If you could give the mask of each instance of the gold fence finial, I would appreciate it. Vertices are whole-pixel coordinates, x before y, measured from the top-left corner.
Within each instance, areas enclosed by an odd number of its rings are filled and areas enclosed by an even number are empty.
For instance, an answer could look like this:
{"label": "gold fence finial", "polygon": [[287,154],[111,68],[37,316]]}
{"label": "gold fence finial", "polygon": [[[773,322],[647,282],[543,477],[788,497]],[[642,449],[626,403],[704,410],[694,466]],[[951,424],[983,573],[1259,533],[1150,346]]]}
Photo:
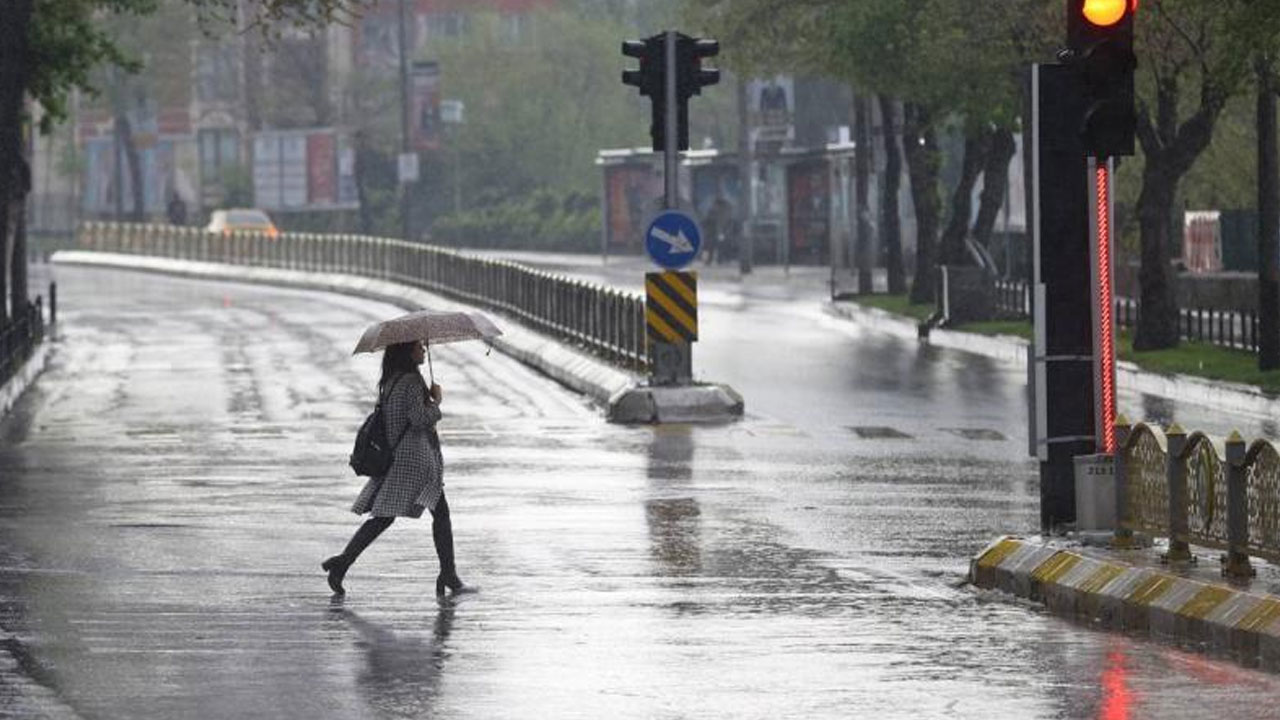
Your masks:
{"label": "gold fence finial", "polygon": [[1119,413],[1114,421],[1114,425],[1118,427],[1127,427],[1131,426],[1131,423],[1125,414]]}
{"label": "gold fence finial", "polygon": [[1186,431],[1176,422],[1173,422],[1164,433],[1168,436],[1175,435],[1186,435]]}
{"label": "gold fence finial", "polygon": [[1233,430],[1227,438],[1226,441],[1228,443],[1244,443],[1245,441],[1243,437],[1238,430]]}

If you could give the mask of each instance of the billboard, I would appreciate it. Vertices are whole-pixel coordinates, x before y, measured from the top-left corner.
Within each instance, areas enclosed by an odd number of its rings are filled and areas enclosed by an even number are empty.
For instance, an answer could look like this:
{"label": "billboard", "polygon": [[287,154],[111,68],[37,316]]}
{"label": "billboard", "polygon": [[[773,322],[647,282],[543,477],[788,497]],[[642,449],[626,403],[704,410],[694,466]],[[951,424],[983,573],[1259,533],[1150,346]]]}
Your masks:
{"label": "billboard", "polygon": [[290,211],[342,210],[358,208],[354,174],[354,151],[348,138],[332,128],[305,130],[271,131],[256,133],[253,138],[253,178],[255,206],[265,210]]}
{"label": "billboard", "polygon": [[[134,210],[133,180],[123,152],[118,153],[113,136],[86,139],[84,143],[84,167],[82,205],[84,212],[93,215],[113,215],[117,209],[117,197],[122,200],[121,208],[126,215]],[[179,161],[179,154],[184,144],[191,145],[191,138],[158,136],[151,139],[149,146],[136,148],[140,164],[143,189],[144,212],[149,215],[163,214],[169,200],[174,193],[181,195],[185,201],[191,202],[193,182]],[[116,166],[117,157],[124,163],[118,173]]]}
{"label": "billboard", "polygon": [[750,136],[754,147],[765,150],[780,147],[795,138],[794,119],[795,99],[793,78],[788,75],[778,75],[773,77],[753,80],[748,83],[748,118],[751,129]]}
{"label": "billboard", "polygon": [[826,160],[816,159],[791,165],[788,169],[788,231],[791,247],[790,257],[793,262],[818,261],[825,258],[831,230],[830,223],[831,198],[828,166]]}
{"label": "billboard", "polygon": [[615,248],[641,248],[645,223],[654,212],[661,209],[664,189],[661,173],[651,164],[630,163],[605,167],[606,193],[606,223],[608,246]]}

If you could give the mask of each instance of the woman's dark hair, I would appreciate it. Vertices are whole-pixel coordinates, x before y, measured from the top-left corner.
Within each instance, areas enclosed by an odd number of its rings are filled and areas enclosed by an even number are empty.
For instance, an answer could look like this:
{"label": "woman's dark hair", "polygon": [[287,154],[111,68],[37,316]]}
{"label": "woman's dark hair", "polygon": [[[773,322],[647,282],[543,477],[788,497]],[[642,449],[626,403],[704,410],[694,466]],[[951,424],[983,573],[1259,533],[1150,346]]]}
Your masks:
{"label": "woman's dark hair", "polygon": [[380,394],[386,390],[397,374],[409,372],[419,374],[418,365],[413,356],[414,342],[407,342],[388,346],[384,351],[381,377],[378,384],[378,389]]}

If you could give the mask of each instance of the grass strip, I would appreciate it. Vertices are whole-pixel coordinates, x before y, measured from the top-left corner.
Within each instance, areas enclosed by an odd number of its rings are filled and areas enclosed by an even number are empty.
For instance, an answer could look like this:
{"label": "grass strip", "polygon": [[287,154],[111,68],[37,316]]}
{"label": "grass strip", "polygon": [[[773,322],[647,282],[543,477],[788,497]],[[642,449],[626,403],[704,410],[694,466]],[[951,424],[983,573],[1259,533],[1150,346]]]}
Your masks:
{"label": "grass strip", "polygon": [[[1179,374],[1258,387],[1266,393],[1280,395],[1280,370],[1262,371],[1258,369],[1256,354],[1250,351],[1225,348],[1207,343],[1184,341],[1176,348],[1155,351],[1137,352],[1133,350],[1132,331],[1125,329],[1118,332],[1118,349],[1120,359],[1134,363],[1143,370],[1164,374]],[[903,316],[918,322],[927,319],[934,311],[933,305],[911,305],[906,295],[857,296],[853,302]],[[1030,340],[1034,331],[1029,320],[997,320],[956,326],[953,330],[991,336],[1000,335],[1013,336]]]}

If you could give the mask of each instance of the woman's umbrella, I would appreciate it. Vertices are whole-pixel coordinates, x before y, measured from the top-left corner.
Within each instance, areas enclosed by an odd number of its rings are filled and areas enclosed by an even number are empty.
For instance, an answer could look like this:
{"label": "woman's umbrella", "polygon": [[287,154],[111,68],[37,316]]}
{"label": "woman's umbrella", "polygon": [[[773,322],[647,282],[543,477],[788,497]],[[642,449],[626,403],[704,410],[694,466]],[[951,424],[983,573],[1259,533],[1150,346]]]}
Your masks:
{"label": "woman's umbrella", "polygon": [[433,368],[430,362],[430,346],[469,340],[487,340],[503,334],[489,319],[480,313],[468,312],[453,312],[422,310],[371,325],[362,335],[353,353],[374,352],[391,345],[421,340],[426,347],[431,380],[434,384]]}

